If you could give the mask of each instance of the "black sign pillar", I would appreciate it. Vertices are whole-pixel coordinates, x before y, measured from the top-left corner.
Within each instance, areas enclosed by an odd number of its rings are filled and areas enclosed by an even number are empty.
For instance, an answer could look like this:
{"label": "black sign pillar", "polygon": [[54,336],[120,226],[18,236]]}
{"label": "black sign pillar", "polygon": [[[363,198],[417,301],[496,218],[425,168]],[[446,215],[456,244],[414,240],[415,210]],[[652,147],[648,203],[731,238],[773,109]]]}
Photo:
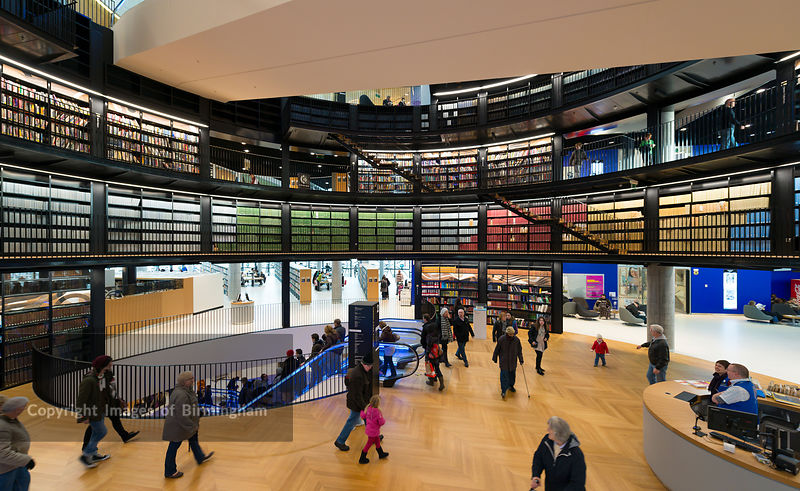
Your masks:
{"label": "black sign pillar", "polygon": [[378,357],[376,327],[379,322],[379,303],[374,301],[360,301],[349,304],[348,337],[348,367],[351,368],[356,366],[368,352],[372,351],[373,363],[371,373],[373,381],[373,395],[377,395],[379,391],[379,369],[380,363]]}

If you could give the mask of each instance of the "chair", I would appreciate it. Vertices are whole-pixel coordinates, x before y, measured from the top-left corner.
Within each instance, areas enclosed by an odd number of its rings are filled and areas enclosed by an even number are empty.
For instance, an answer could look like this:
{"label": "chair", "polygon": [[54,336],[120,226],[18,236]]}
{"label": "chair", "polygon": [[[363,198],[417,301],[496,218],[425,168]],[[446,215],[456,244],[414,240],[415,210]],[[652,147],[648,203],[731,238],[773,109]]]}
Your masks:
{"label": "chair", "polygon": [[777,315],[797,315],[797,312],[787,303],[775,303],[777,304],[772,304],[771,308],[771,312]]}
{"label": "chair", "polygon": [[576,307],[576,303],[571,301],[563,304],[563,312],[562,312],[564,316],[571,316],[576,314],[577,312]]}
{"label": "chair", "polygon": [[755,306],[747,304],[743,306],[743,313],[745,317],[752,320],[765,321],[770,322],[773,318],[766,314]]}
{"label": "chair", "polygon": [[574,297],[573,300],[576,305],[576,311],[579,316],[585,318],[596,318],[599,316],[599,312],[593,311],[588,308],[588,304],[585,298],[579,297]]}
{"label": "chair", "polygon": [[640,325],[644,325],[645,321],[640,317],[635,316],[626,308],[623,307],[619,309],[619,314],[620,320],[624,323],[629,324]]}

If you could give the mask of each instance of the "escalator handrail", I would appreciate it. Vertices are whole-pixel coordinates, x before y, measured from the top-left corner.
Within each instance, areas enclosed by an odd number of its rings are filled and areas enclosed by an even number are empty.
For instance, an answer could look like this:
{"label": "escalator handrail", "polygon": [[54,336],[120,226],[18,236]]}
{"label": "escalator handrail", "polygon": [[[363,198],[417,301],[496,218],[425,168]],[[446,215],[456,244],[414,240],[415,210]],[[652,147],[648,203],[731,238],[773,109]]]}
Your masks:
{"label": "escalator handrail", "polygon": [[[378,346],[383,345],[387,345],[404,346],[406,347],[415,354],[415,359],[416,365],[414,369],[410,372],[401,376],[393,377],[384,377],[384,379],[392,379],[397,380],[408,377],[414,374],[419,369],[420,361],[424,356],[424,351],[421,355],[417,350],[417,348],[408,344],[404,343],[396,342],[392,343],[386,342],[379,342]],[[379,370],[380,365],[379,363],[378,368]],[[421,347],[418,344],[417,347]]]}

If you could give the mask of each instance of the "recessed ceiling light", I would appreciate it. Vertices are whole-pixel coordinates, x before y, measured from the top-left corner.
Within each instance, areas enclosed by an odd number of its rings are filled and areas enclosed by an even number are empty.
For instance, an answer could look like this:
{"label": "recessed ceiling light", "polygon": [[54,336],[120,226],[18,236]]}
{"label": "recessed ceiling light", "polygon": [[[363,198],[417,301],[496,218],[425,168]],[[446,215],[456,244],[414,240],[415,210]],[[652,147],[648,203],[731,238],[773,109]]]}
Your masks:
{"label": "recessed ceiling light", "polygon": [[323,166],[320,164],[319,163],[317,167],[320,168]]}
{"label": "recessed ceiling light", "polygon": [[242,145],[246,145],[246,142],[241,142]]}
{"label": "recessed ceiling light", "polygon": [[249,153],[249,149],[245,149],[244,151],[245,153]]}

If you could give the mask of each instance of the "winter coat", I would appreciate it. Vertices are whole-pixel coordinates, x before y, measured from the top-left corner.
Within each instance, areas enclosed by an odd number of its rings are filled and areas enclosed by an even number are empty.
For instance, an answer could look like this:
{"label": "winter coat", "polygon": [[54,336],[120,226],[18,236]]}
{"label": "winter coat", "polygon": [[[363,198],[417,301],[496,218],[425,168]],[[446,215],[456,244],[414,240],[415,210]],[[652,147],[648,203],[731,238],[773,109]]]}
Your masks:
{"label": "winter coat", "polygon": [[327,349],[337,344],[339,344],[340,341],[335,331],[332,335],[325,335],[324,338],[324,344],[323,349]]}
{"label": "winter coat", "polygon": [[162,441],[178,442],[187,440],[197,432],[199,427],[200,410],[197,397],[194,391],[182,385],[178,385],[173,390],[170,396],[167,416],[166,416],[162,433]]}
{"label": "winter coat", "polygon": [[460,343],[464,343],[469,341],[469,337],[470,335],[474,337],[474,332],[471,326],[466,317],[462,320],[457,316],[452,319],[453,330],[455,335],[456,340]]}
{"label": "winter coat", "polygon": [[[532,347],[538,350],[537,342],[539,327],[535,326],[529,329],[528,337],[528,341],[531,346]],[[545,351],[548,347],[548,342],[550,334],[545,326],[544,343],[544,347],[539,351]]]}
{"label": "winter coat", "polygon": [[585,491],[586,471],[586,466],[583,453],[579,447],[580,443],[573,433],[567,441],[556,458],[555,456],[554,443],[546,434],[542,439],[538,448],[534,454],[532,462],[532,477],[540,477],[542,472],[545,472],[544,487],[547,491]]}
{"label": "winter coat", "polygon": [[360,362],[356,366],[348,370],[345,379],[345,384],[347,388],[346,404],[348,409],[355,411],[361,411],[365,409],[372,395],[372,373],[366,371]]}
{"label": "winter coat", "polygon": [[604,341],[600,342],[599,343],[596,339],[592,346],[591,350],[597,353],[598,354],[605,354],[609,353],[609,351],[607,345]]}
{"label": "winter coat", "polygon": [[650,364],[654,366],[656,369],[661,370],[666,367],[670,360],[668,344],[666,338],[661,337],[645,343],[640,346],[648,348],[648,356]]}
{"label": "winter coat", "polygon": [[[383,343],[395,343],[400,340],[399,336],[391,331],[391,328],[388,327],[381,332],[379,340]],[[393,345],[384,345],[383,349],[385,356],[390,356],[394,354],[396,347]]]}
{"label": "winter coat", "polygon": [[427,352],[430,348],[431,343],[438,343],[441,336],[441,332],[438,323],[434,318],[423,325],[421,335],[421,344]]}
{"label": "winter coat", "polygon": [[11,419],[4,415],[0,417],[0,474],[6,473],[18,468],[26,466],[32,459],[28,454],[30,446],[30,438],[28,432],[18,419]]}
{"label": "winter coat", "polygon": [[87,419],[93,422],[101,420],[105,413],[105,399],[101,391],[97,372],[93,369],[83,377],[76,401],[76,411],[78,414],[78,421],[81,422]]}
{"label": "winter coat", "polygon": [[365,434],[369,437],[380,437],[380,428],[386,423],[379,408],[369,407],[365,410],[362,410],[360,416],[366,421],[365,426]]}
{"label": "winter coat", "polygon": [[449,318],[441,317],[440,316],[441,336],[441,343],[450,343],[453,339],[453,333],[451,327],[451,322]]}
{"label": "winter coat", "polygon": [[582,162],[590,160],[587,154],[583,148],[575,148],[570,156],[569,160],[568,165],[573,167],[582,165]]}
{"label": "winter coat", "polygon": [[338,326],[334,326],[334,330],[337,335],[337,343],[339,343],[343,342],[346,336],[346,331],[344,327],[340,325]]}
{"label": "winter coat", "polygon": [[[505,330],[508,325],[505,321],[499,318],[493,323],[492,341],[495,342],[503,335],[505,334]],[[514,328],[515,334],[518,334],[518,328],[515,319],[512,319],[510,326]]]}
{"label": "winter coat", "polygon": [[711,395],[726,390],[730,385],[730,380],[727,374],[721,375],[715,372],[712,376],[712,379],[709,384],[708,389]]}
{"label": "winter coat", "polygon": [[311,355],[314,356],[318,354],[322,351],[324,347],[324,343],[320,340],[316,342],[315,342],[312,347]]}
{"label": "winter coat", "polygon": [[498,362],[499,357],[499,366],[502,371],[515,371],[517,364],[517,358],[522,365],[524,363],[521,343],[517,336],[502,335],[498,340],[492,356],[493,362]]}

